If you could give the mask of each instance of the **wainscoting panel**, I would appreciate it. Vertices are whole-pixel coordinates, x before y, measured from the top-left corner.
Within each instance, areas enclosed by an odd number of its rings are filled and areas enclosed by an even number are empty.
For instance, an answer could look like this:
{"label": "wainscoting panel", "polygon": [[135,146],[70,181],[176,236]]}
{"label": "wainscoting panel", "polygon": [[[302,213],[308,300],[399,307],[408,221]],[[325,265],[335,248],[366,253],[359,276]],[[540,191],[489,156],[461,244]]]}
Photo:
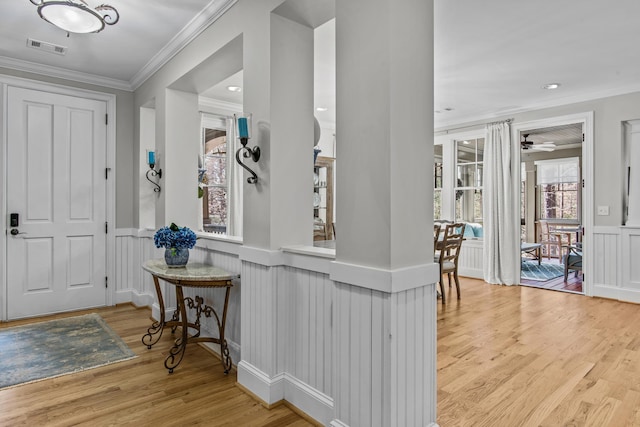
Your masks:
{"label": "wainscoting panel", "polygon": [[284,293],[282,302],[289,308],[278,311],[289,313],[286,323],[289,329],[285,332],[289,338],[289,348],[293,350],[285,355],[286,365],[285,370],[302,382],[327,395],[332,395],[331,359],[332,355],[332,345],[331,341],[332,329],[331,315],[333,283],[327,275],[310,271],[288,267],[283,271],[286,276]]}
{"label": "wainscoting panel", "polygon": [[460,253],[458,263],[459,275],[469,277],[483,279],[483,240],[464,240]]}
{"label": "wainscoting panel", "polygon": [[435,287],[431,285],[393,294],[389,294],[336,282],[334,294],[335,321],[334,326],[334,402],[336,418],[331,425],[371,426],[408,425],[428,425],[435,420],[435,350],[436,346],[435,327]]}
{"label": "wainscoting panel", "polygon": [[435,287],[431,285],[403,292],[391,294],[391,354],[397,354],[398,360],[391,360],[391,390],[395,392],[395,399],[391,404],[391,425],[421,426],[428,425],[436,420],[436,332],[436,296]]}
{"label": "wainscoting panel", "polygon": [[280,358],[279,371],[286,372],[284,398],[326,426],[333,417],[333,401],[330,397],[333,391],[332,382],[332,321],[331,317],[333,285],[327,274],[291,267],[284,267],[279,272],[279,291],[278,323],[284,327],[281,339],[283,344],[280,348],[287,349]]}
{"label": "wainscoting panel", "polygon": [[594,288],[594,296],[600,296],[617,299],[616,290],[621,284],[621,278],[619,274],[621,265],[620,260],[620,231],[617,227],[609,230],[605,229],[600,229],[594,232],[593,239],[593,258],[594,258],[592,283]]}
{"label": "wainscoting panel", "polygon": [[278,312],[278,273],[279,267],[268,267],[242,260],[241,276],[243,291],[241,295],[241,305],[243,309],[241,315],[241,336],[245,337],[245,344],[242,359],[272,378],[279,373],[277,362],[277,351],[284,351],[282,338],[278,330],[277,316]]}
{"label": "wainscoting panel", "polygon": [[620,293],[620,299],[633,302],[640,303],[640,265],[637,254],[640,254],[640,228],[634,227],[624,227],[622,230],[621,244],[622,262],[622,276],[623,288]]}

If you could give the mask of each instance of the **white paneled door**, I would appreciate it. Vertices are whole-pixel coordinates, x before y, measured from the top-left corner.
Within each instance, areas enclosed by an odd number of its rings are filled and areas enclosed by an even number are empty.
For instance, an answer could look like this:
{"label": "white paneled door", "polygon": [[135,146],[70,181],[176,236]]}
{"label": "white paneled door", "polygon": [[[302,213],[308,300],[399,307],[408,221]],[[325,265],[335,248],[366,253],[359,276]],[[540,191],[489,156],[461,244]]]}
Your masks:
{"label": "white paneled door", "polygon": [[7,154],[7,210],[10,215],[10,232],[7,238],[7,311],[9,319],[13,319],[106,305],[106,208],[106,181],[105,177],[106,153],[106,102],[15,87],[8,87]]}

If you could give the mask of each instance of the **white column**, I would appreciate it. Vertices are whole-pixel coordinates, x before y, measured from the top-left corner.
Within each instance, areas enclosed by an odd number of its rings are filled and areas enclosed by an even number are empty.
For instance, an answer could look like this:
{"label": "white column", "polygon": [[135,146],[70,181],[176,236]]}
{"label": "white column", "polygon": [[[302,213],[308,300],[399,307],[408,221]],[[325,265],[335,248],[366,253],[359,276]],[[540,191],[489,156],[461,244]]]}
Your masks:
{"label": "white column", "polygon": [[242,360],[238,365],[238,382],[269,404],[285,399],[285,358],[294,346],[283,332],[287,322],[282,316],[294,308],[283,303],[282,258],[279,248],[286,245],[312,244],[313,228],[313,29],[271,12],[267,19],[244,34],[245,111],[253,113],[253,136],[249,141],[250,146],[260,146],[261,158],[258,163],[247,163],[258,174],[258,184],[244,184],[244,246],[239,256],[242,261],[242,293],[241,297],[242,317]]}
{"label": "white column", "polygon": [[422,427],[436,423],[436,361],[435,286],[439,268],[433,261],[432,223],[433,219],[433,0],[342,0],[336,3],[337,87],[337,156],[342,166],[337,173],[337,226],[341,230],[331,277],[336,283],[335,301],[334,384],[335,426],[385,426]]}
{"label": "white column", "polygon": [[194,230],[199,229],[198,218],[197,187],[197,169],[200,139],[200,116],[198,110],[198,94],[169,89],[165,89],[163,108],[155,111],[162,111],[162,119],[159,124],[162,129],[161,133],[156,133],[159,162],[156,168],[162,169],[162,178],[158,181],[162,189],[159,201],[163,208],[156,210],[156,227],[167,225],[173,222],[180,226],[186,226]]}

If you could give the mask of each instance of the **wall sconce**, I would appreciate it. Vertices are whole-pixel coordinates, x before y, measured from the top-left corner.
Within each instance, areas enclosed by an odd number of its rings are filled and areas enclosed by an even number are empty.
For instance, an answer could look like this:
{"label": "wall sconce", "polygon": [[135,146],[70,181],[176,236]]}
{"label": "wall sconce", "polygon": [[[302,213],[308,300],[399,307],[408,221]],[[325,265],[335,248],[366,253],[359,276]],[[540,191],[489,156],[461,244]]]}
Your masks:
{"label": "wall sconce", "polygon": [[155,186],[154,191],[159,193],[162,190],[158,183],[152,180],[150,176],[154,177],[157,176],[159,180],[162,176],[162,169],[155,170],[155,166],[157,161],[157,156],[155,152],[147,149],[147,163],[150,169],[146,173],[146,179],[150,182]]}
{"label": "wall sconce", "polygon": [[245,158],[250,158],[256,163],[260,157],[260,148],[256,146],[252,148],[246,146],[249,138],[251,137],[252,121],[252,113],[240,113],[238,114],[234,114],[234,119],[236,126],[237,139],[238,138],[243,146],[236,151],[236,159],[239,165],[249,172],[252,176],[246,179],[249,184],[256,184],[258,180],[258,175],[242,162],[241,155]]}

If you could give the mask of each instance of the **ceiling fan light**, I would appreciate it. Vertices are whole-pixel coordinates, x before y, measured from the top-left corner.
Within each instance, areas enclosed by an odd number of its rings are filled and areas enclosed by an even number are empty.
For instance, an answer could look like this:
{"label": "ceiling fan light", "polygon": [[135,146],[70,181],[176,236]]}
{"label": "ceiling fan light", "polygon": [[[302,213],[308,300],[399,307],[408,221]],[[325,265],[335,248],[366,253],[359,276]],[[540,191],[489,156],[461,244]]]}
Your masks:
{"label": "ceiling fan light", "polygon": [[34,4],[38,6],[37,12],[41,18],[65,31],[72,33],[89,33],[100,32],[106,25],[114,25],[119,19],[119,15],[116,9],[107,5],[102,5],[92,9],[82,0],[29,0]]}

